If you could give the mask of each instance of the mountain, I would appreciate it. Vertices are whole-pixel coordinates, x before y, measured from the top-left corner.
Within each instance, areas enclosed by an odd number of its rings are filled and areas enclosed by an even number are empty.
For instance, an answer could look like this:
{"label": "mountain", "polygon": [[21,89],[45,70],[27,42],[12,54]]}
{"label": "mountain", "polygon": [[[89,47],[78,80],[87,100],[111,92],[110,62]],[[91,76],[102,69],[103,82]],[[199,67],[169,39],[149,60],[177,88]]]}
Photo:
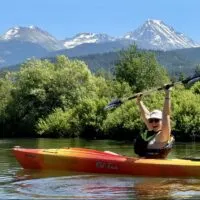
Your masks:
{"label": "mountain", "polygon": [[117,51],[121,49],[126,48],[131,44],[131,42],[126,40],[115,40],[117,41],[113,41],[94,43],[84,43],[80,45],[75,46],[74,48],[64,49],[61,50],[48,53],[47,57],[51,57],[61,55],[65,55],[69,57],[82,56],[84,56],[92,54],[104,53],[108,52]]}
{"label": "mountain", "polygon": [[64,47],[61,41],[59,41],[48,33],[49,32],[44,31],[41,29],[35,26],[23,27],[18,26],[8,30],[7,32],[0,37],[0,42],[5,41],[9,42],[16,41],[30,42],[31,43],[37,44],[49,51],[59,50],[60,49],[64,48]]}
{"label": "mountain", "polygon": [[47,55],[48,53],[48,51],[44,48],[39,45],[32,43],[23,41],[13,40],[11,41],[1,41],[0,44],[0,67],[11,65],[13,65],[17,63],[24,62],[26,59],[31,58],[40,58]]}
{"label": "mountain", "polygon": [[199,48],[200,44],[194,41],[188,37],[183,34],[176,31],[170,26],[166,25],[163,21],[159,20],[154,20],[148,19],[144,24],[135,30],[127,33],[121,37],[113,37],[106,34],[86,33],[82,33],[78,34],[72,38],[64,40],[64,46],[68,49],[74,48],[80,45],[87,44],[97,44],[102,43],[106,44],[112,42],[116,47],[116,43],[120,44],[124,43],[123,47],[124,46],[135,43],[142,49],[163,50],[167,50],[198,47]]}
{"label": "mountain", "polygon": [[26,59],[34,57],[36,58],[40,58],[47,55],[50,51],[55,51],[64,48],[63,43],[59,41],[52,36],[48,33],[44,31],[37,27],[32,26],[28,27],[22,27],[18,26],[8,30],[6,33],[1,36],[0,37],[0,67],[6,66],[14,64],[25,61]]}
{"label": "mountain", "polygon": [[125,39],[129,39],[135,41],[136,45],[137,43],[140,48],[148,49],[167,50],[178,49],[195,47],[199,47],[200,45],[189,38],[182,33],[177,32],[171,27],[167,25],[163,22],[160,20],[151,20],[149,19],[140,27],[134,31],[126,34],[124,36]]}
{"label": "mountain", "polygon": [[142,49],[161,50],[167,51],[176,49],[200,47],[199,44],[183,34],[176,31],[171,27],[167,25],[160,20],[147,20],[144,24],[135,30],[126,33],[120,37],[113,37],[108,35],[104,33],[80,33],[71,38],[68,38],[64,40],[58,40],[47,32],[35,26],[23,27],[18,26],[10,29],[4,34],[0,38],[0,68],[19,63],[25,60],[33,57],[38,58],[47,57],[51,57],[63,54],[70,57],[80,56],[84,56],[92,54],[106,53],[123,49],[127,48],[131,44],[137,44],[138,47]]}
{"label": "mountain", "polygon": [[69,49],[82,44],[91,43],[102,43],[114,41],[116,40],[115,38],[110,36],[106,34],[87,33],[80,33],[76,35],[73,38],[67,39],[64,41],[64,44],[65,48]]}
{"label": "mountain", "polygon": [[118,50],[123,48],[127,48],[130,44],[137,44],[138,47],[142,49],[155,50],[161,50],[166,51],[178,49],[200,47],[200,44],[194,41],[188,37],[183,34],[176,31],[171,27],[166,24],[160,20],[151,20],[149,19],[141,26],[135,30],[127,33],[123,36],[118,38],[109,36],[105,34],[83,33],[77,35],[71,39],[64,40],[64,46],[67,48],[55,52],[51,52],[48,56],[54,56],[62,54],[69,56],[83,56],[91,54],[111,52],[112,51]]}

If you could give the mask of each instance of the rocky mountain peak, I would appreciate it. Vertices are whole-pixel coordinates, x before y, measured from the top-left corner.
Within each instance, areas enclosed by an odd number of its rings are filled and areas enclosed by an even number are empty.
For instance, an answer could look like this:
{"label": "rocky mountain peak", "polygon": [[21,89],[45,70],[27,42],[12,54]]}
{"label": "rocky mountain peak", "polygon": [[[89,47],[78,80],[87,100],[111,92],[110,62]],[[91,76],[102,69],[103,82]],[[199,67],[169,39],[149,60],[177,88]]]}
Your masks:
{"label": "rocky mountain peak", "polygon": [[155,49],[166,50],[184,48],[198,47],[199,45],[200,44],[196,43],[191,39],[187,37],[183,34],[175,31],[171,26],[166,25],[163,21],[159,20],[148,19],[144,24],[134,31],[125,34],[124,38],[134,40],[140,47],[148,49]]}
{"label": "rocky mountain peak", "polygon": [[58,50],[64,48],[63,44],[54,37],[47,32],[41,29],[36,26],[30,25],[32,26],[27,27],[17,26],[9,29],[6,33],[1,36],[0,40],[5,41],[9,41],[16,40],[25,42],[29,42],[41,45],[41,46],[50,51],[53,50]]}

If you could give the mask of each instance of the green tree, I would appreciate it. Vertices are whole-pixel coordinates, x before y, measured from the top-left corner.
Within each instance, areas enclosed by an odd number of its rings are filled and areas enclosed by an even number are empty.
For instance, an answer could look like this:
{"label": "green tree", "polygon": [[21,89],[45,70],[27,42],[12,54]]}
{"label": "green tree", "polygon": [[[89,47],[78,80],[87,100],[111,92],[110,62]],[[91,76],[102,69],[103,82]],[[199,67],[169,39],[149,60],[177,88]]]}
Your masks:
{"label": "green tree", "polygon": [[15,87],[12,91],[13,100],[8,110],[13,131],[19,135],[28,134],[35,134],[35,126],[39,118],[47,116],[56,108],[69,109],[74,106],[81,102],[82,98],[87,95],[88,91],[87,90],[88,85],[90,85],[89,80],[92,75],[85,63],[77,60],[70,61],[69,59],[64,56],[59,56],[54,64],[46,60],[32,60],[27,62],[23,64],[20,71],[16,73],[15,80],[14,78]]}
{"label": "green tree", "polygon": [[9,105],[12,100],[11,91],[13,88],[12,79],[12,75],[9,73],[8,73],[3,77],[5,78],[0,78],[0,125],[1,129],[0,133],[0,137],[4,137],[9,125],[9,123],[7,123],[8,115],[9,114],[8,111]]}
{"label": "green tree", "polygon": [[188,141],[197,136],[200,137],[200,109],[199,105],[200,101],[200,97],[198,93],[196,95],[192,89],[187,89],[179,87],[174,90],[172,98],[172,117],[174,126],[173,129],[177,140],[183,140]]}
{"label": "green tree", "polygon": [[146,89],[162,85],[170,80],[169,79],[166,70],[158,63],[156,59],[154,54],[146,51],[139,51],[135,45],[132,46],[130,46],[127,50],[123,51],[121,51],[120,55],[120,59],[119,61],[116,65],[116,67],[115,71],[117,80],[121,81],[125,81],[129,83],[135,93]]}
{"label": "green tree", "polygon": [[66,106],[62,109],[58,108],[54,110],[50,114],[39,119],[36,127],[39,134],[43,136],[54,137],[58,137],[62,136],[67,137],[75,137],[77,136],[87,138],[104,138],[104,132],[102,126],[103,122],[107,116],[107,112],[103,109],[108,102],[113,96],[120,97],[126,94],[130,94],[131,90],[127,83],[120,83],[114,80],[106,80],[100,76],[95,76],[91,75],[87,83],[81,90],[85,92],[78,104],[74,102],[73,106]]}
{"label": "green tree", "polygon": [[196,94],[200,95],[200,81],[196,82],[191,88],[191,91]]}

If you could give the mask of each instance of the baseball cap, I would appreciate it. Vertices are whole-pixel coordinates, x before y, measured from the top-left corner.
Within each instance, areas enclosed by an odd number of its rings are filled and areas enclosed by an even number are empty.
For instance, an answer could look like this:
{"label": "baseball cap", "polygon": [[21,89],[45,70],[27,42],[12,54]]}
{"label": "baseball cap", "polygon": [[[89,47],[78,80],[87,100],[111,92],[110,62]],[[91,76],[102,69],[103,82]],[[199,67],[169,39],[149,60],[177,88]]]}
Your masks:
{"label": "baseball cap", "polygon": [[153,110],[150,114],[149,119],[160,119],[161,121],[162,117],[162,111],[160,110]]}

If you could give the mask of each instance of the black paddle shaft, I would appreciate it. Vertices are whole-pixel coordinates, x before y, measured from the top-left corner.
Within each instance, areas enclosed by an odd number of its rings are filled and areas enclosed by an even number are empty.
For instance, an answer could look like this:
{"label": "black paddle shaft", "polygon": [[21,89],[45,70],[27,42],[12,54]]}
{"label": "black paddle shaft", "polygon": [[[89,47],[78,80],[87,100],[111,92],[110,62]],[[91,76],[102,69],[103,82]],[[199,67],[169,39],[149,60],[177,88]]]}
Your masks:
{"label": "black paddle shaft", "polygon": [[155,91],[159,91],[164,89],[168,89],[172,87],[177,84],[191,84],[195,83],[195,82],[200,80],[200,76],[192,76],[194,77],[189,77],[181,81],[173,82],[157,88],[144,92],[137,93],[123,100],[121,99],[117,99],[113,100],[104,108],[105,110],[118,107],[119,106],[123,103],[128,100],[131,100],[137,98],[138,95],[147,95]]}

